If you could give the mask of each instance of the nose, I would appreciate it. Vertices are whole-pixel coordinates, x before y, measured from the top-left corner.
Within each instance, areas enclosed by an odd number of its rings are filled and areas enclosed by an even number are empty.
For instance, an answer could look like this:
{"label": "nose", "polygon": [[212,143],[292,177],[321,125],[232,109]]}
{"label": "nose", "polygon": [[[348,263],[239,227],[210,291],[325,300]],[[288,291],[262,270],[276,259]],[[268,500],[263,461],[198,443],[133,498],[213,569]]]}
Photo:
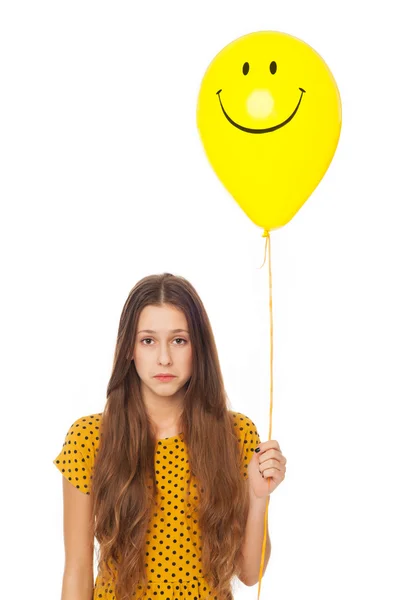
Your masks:
{"label": "nose", "polygon": [[168,343],[164,344],[160,344],[160,350],[158,359],[158,363],[161,364],[170,364],[171,362],[170,355],[168,349]]}
{"label": "nose", "polygon": [[274,105],[274,100],[270,92],[266,89],[256,89],[249,95],[246,102],[247,110],[251,117],[256,118],[265,118],[270,115],[273,109]]}

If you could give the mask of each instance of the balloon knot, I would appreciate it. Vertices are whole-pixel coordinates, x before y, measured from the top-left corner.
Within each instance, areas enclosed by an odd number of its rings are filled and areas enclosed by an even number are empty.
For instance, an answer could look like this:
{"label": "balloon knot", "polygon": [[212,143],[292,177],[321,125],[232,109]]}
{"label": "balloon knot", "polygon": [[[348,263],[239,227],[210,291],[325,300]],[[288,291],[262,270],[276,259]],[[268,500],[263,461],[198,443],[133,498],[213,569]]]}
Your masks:
{"label": "balloon knot", "polygon": [[269,237],[269,231],[265,229],[262,235],[262,237]]}

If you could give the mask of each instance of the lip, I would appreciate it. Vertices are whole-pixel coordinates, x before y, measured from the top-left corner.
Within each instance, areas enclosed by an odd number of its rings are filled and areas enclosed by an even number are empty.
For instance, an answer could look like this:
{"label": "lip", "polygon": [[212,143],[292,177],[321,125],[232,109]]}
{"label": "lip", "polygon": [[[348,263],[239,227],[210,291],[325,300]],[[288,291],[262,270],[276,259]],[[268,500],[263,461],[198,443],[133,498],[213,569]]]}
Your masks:
{"label": "lip", "polygon": [[155,377],[175,377],[175,375],[168,373],[159,373],[158,375],[157,373]]}
{"label": "lip", "polygon": [[155,378],[161,381],[169,381],[176,377],[173,375],[156,375]]}

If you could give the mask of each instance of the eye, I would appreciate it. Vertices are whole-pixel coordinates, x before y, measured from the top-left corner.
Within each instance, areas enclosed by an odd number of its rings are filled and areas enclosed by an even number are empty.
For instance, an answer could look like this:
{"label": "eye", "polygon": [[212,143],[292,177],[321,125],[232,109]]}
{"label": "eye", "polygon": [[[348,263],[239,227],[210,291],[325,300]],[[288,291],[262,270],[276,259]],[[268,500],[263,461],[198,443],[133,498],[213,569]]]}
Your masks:
{"label": "eye", "polygon": [[275,61],[272,61],[270,64],[270,70],[271,74],[275,74],[277,70],[277,65]]}
{"label": "eye", "polygon": [[[183,338],[175,338],[174,342],[175,341],[177,340],[181,340],[186,343],[184,344],[176,344],[179,345],[185,345],[187,343],[185,339]],[[148,340],[153,341],[152,338],[144,338],[140,341],[143,342],[144,342]],[[145,345],[152,345],[151,344],[146,344],[148,343],[144,344]]]}
{"label": "eye", "polygon": [[244,75],[247,75],[249,71],[249,63],[247,62],[246,61],[243,65],[242,70]]}

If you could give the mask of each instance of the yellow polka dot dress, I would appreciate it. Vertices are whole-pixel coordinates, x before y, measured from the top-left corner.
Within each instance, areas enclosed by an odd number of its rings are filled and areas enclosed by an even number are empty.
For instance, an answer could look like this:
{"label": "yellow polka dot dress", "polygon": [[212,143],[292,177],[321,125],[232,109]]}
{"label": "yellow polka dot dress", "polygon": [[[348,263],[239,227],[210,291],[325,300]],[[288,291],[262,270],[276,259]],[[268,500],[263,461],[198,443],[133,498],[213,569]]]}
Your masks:
{"label": "yellow polka dot dress", "polygon": [[[181,483],[188,467],[188,455],[183,433],[176,436],[166,438],[157,441],[154,460],[157,479],[158,500],[160,507],[153,515],[150,521],[146,542],[146,566],[149,582],[145,596],[149,600],[215,600],[202,572],[200,531],[197,526],[197,521],[191,517],[198,500],[198,491],[195,477],[191,482],[190,497],[193,501],[190,506],[185,506],[187,489]],[[102,412],[77,419],[70,427],[60,452],[53,462],[65,478],[84,494],[90,494],[91,488],[92,471],[100,441],[100,428]],[[231,411],[240,448],[242,475],[247,480],[247,466],[256,448],[261,441],[255,425],[248,417],[241,413]],[[97,575],[93,592],[93,600],[115,600],[114,586]]]}

